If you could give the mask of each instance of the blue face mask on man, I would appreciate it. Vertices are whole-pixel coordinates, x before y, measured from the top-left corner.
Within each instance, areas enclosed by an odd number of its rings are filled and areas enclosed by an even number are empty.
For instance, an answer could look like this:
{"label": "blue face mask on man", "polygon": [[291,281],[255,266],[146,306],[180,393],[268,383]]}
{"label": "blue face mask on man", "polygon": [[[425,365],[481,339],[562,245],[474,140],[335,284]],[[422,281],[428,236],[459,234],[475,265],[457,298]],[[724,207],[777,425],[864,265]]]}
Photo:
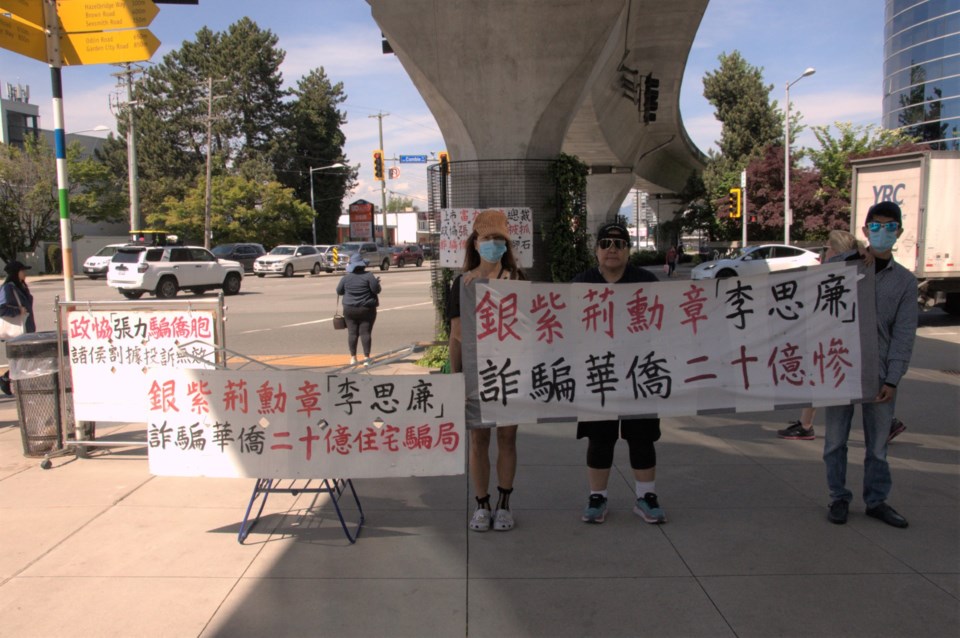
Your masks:
{"label": "blue face mask on man", "polygon": [[496,239],[492,240],[478,241],[478,251],[482,259],[485,261],[493,263],[499,262],[507,250],[506,241],[501,239]]}
{"label": "blue face mask on man", "polygon": [[868,222],[867,227],[867,232],[870,244],[873,249],[878,252],[885,252],[890,251],[895,244],[898,238],[897,234],[898,226],[895,222],[886,223]]}

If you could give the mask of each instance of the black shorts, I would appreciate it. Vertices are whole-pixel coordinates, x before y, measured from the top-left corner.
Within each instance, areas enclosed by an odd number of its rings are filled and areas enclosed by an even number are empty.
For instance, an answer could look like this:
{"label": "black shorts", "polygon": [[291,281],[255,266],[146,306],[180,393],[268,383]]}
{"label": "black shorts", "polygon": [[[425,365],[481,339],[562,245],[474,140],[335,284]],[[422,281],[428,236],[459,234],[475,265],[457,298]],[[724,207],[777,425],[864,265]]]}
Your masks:
{"label": "black shorts", "polygon": [[661,435],[659,418],[644,418],[638,419],[611,420],[578,422],[577,431],[577,438],[591,438],[615,442],[618,438],[629,439],[638,439],[653,442],[659,440]]}

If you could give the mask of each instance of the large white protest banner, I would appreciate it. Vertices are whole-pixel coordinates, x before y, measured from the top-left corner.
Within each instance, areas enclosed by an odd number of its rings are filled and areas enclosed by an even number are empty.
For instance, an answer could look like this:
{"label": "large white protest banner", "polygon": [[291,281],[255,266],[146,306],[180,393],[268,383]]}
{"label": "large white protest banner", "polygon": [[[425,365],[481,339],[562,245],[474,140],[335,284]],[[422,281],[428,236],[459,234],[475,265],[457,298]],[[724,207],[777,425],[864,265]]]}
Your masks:
{"label": "large white protest banner", "polygon": [[[483,209],[445,209],[441,209],[439,249],[441,266],[459,269],[463,266],[467,240],[472,232],[474,219]],[[507,218],[513,251],[521,268],[531,268],[533,264],[533,209],[520,207],[494,209],[503,211]]]}
{"label": "large white protest banner", "polygon": [[483,281],[462,288],[461,307],[476,309],[462,314],[468,427],[557,420],[690,415],[734,411],[764,411],[791,407],[842,404],[874,397],[879,388],[873,274],[860,272],[855,264],[834,264],[763,276],[713,280],[610,284],[556,284],[508,281]]}
{"label": "large white protest banner", "polygon": [[464,391],[462,375],[333,375],[314,370],[278,370],[258,371],[154,369],[150,371],[148,389],[141,401],[147,413],[150,472],[161,475],[292,479],[297,478],[368,478],[451,475],[464,473]]}
{"label": "large white protest banner", "polygon": [[211,310],[186,309],[169,311],[79,310],[68,312],[66,316],[73,389],[74,414],[78,420],[139,422],[144,421],[144,401],[148,368],[195,368],[212,367],[216,348],[216,313]]}

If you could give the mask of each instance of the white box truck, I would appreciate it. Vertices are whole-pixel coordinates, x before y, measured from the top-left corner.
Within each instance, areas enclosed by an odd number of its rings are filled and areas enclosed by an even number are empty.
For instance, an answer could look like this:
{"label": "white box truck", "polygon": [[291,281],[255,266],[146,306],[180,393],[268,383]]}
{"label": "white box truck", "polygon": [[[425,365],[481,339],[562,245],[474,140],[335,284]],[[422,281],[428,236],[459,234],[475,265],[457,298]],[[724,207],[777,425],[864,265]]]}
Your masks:
{"label": "white box truck", "polygon": [[946,311],[956,315],[960,314],[960,151],[921,151],[894,155],[853,160],[851,230],[858,238],[866,242],[862,229],[867,212],[871,206],[882,201],[894,201],[901,207],[904,231],[893,250],[894,258],[913,273],[919,281],[919,305],[926,310],[942,303]]}

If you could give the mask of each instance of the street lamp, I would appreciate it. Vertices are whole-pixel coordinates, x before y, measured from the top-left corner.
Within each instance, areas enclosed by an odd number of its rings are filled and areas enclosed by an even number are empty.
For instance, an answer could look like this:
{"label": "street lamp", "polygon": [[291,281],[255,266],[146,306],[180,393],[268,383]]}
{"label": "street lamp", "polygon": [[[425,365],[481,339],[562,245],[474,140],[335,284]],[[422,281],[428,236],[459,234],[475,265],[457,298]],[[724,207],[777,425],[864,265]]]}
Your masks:
{"label": "street lamp", "polygon": [[311,208],[313,213],[312,224],[312,243],[316,246],[316,212],[314,202],[313,172],[317,171],[338,168],[346,168],[345,164],[337,162],[331,165],[322,167],[309,167],[310,191]]}
{"label": "street lamp", "polygon": [[790,87],[806,77],[815,74],[815,68],[809,66],[798,78],[793,81],[786,84],[785,110],[786,114],[784,124],[784,139],[785,145],[784,152],[785,158],[784,197],[784,243],[790,245],[790,226],[792,222],[792,215],[790,205],[790,102],[789,93]]}
{"label": "street lamp", "polygon": [[78,131],[73,131],[68,134],[74,135],[92,132],[102,132],[111,131],[110,127],[103,125],[98,125],[91,129],[86,129]]}

